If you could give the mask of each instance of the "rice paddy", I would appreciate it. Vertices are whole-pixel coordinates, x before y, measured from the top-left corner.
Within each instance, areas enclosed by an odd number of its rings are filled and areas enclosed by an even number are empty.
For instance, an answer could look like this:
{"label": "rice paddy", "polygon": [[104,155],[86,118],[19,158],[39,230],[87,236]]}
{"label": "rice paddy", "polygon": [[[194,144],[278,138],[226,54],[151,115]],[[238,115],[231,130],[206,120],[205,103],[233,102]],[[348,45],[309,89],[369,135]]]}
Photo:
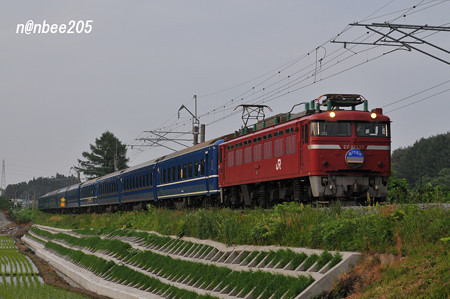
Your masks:
{"label": "rice paddy", "polygon": [[53,287],[45,284],[40,276],[37,268],[30,259],[29,257],[24,255],[19,252],[14,242],[14,239],[6,236],[0,236],[0,298],[10,299],[31,298],[61,298],[69,299],[90,298],[88,297]]}

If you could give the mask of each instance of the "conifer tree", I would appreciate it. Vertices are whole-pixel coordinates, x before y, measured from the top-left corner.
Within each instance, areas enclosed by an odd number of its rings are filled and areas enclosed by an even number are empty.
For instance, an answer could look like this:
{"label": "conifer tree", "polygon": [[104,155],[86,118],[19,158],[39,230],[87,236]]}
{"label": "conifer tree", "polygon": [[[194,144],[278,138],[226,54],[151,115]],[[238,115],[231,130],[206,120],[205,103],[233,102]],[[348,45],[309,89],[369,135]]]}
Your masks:
{"label": "conifer tree", "polygon": [[114,134],[106,130],[101,136],[95,140],[95,145],[90,144],[90,152],[85,151],[81,154],[85,160],[78,159],[79,167],[74,167],[77,171],[82,173],[89,179],[98,177],[120,170],[127,168],[128,158],[126,158],[126,151],[127,153],[126,145],[122,144]]}

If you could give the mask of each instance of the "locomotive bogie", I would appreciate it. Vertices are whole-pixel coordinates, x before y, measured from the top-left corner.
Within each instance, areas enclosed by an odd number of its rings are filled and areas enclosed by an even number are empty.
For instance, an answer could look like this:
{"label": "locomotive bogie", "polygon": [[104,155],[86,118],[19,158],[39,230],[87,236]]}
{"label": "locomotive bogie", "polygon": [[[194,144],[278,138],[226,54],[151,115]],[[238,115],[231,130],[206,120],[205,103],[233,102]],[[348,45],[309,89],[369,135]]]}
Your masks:
{"label": "locomotive bogie", "polygon": [[368,195],[371,198],[385,198],[387,195],[387,178],[379,176],[372,177],[364,176],[353,176],[332,175],[328,176],[309,176],[312,195],[318,198],[353,198],[366,200]]}

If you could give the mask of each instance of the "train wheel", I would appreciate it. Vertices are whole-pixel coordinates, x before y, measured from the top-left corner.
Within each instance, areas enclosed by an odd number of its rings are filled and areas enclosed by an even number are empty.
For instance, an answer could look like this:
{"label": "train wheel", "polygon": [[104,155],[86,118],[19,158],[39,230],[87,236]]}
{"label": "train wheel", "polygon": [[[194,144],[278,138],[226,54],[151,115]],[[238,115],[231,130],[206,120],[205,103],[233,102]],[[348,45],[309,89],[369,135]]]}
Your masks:
{"label": "train wheel", "polygon": [[265,191],[265,187],[264,184],[262,184],[259,186],[258,193],[258,206],[262,207],[263,208],[267,208],[268,204],[267,196]]}

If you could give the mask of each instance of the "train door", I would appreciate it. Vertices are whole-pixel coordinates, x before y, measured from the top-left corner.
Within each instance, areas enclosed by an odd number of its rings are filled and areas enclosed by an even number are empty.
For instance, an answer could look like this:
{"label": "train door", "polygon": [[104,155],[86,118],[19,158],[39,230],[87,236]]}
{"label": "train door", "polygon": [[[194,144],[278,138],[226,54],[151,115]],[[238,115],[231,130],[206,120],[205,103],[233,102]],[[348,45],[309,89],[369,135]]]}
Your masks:
{"label": "train door", "polygon": [[302,168],[303,154],[302,156],[303,150],[302,143],[303,137],[302,132],[303,126],[298,123],[297,122],[296,132],[295,147],[297,152],[296,154],[298,158],[298,172],[300,173],[302,172]]}
{"label": "train door", "polygon": [[225,175],[224,162],[223,164],[224,158],[224,154],[225,156],[224,149],[226,147],[222,146],[219,146],[219,151],[218,160],[219,158],[218,165],[219,183],[221,185],[223,185],[225,180]]}
{"label": "train door", "polygon": [[201,166],[201,174],[205,176],[206,180],[206,189],[208,195],[209,193],[210,188],[209,175],[209,162],[210,164],[209,157],[209,151],[206,151],[205,154],[205,159],[203,159],[202,158],[200,168]]}
{"label": "train door", "polygon": [[300,133],[301,131],[300,142],[300,159],[299,157],[300,165],[300,172],[304,172],[306,168],[305,163],[306,158],[305,156],[308,151],[309,133],[309,127],[308,123],[304,122],[306,123],[301,124],[301,128]]}

